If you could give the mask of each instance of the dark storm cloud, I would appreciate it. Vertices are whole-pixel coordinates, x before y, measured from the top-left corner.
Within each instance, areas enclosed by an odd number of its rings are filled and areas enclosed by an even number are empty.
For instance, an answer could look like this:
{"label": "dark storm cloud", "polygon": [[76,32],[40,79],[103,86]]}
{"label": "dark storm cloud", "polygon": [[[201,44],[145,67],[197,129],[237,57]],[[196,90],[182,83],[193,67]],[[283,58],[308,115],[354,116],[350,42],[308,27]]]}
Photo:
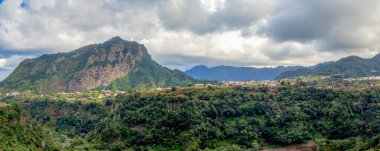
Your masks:
{"label": "dark storm cloud", "polygon": [[199,1],[193,1],[179,0],[177,1],[169,1],[161,5],[161,9],[158,10],[160,21],[166,29],[171,30],[184,30],[196,33],[197,34],[204,34],[211,33],[217,31],[236,30],[234,29],[246,28],[250,27],[253,23],[262,18],[271,11],[272,0],[265,1],[259,0],[226,0],[222,8],[217,10],[213,12],[208,11],[206,7]]}
{"label": "dark storm cloud", "polygon": [[[0,0],[0,48],[4,48],[8,51],[0,49],[0,66],[10,68],[12,62],[17,62],[27,57],[37,56],[43,53],[55,53],[73,50],[85,45],[101,42],[115,36],[120,36],[127,40],[137,41],[146,45],[154,58],[164,65],[173,67],[186,68],[192,65],[205,64],[211,66],[220,64],[244,66],[307,65],[335,59],[348,55],[372,56],[380,51],[380,1],[375,0],[358,1],[354,0],[212,0],[71,0]],[[19,8],[22,2],[27,2],[27,9]]]}
{"label": "dark storm cloud", "polygon": [[264,17],[269,13],[271,12],[271,9],[272,1],[268,0],[269,1],[253,0],[227,0],[224,9],[221,10],[215,13],[210,17],[210,21],[220,28],[231,29],[239,29],[249,27],[255,22],[260,19]]}
{"label": "dark storm cloud", "polygon": [[303,42],[316,39],[323,38],[331,32],[334,27],[334,23],[339,17],[339,13],[334,12],[336,9],[334,5],[326,1],[320,0],[283,0],[277,4],[276,11],[274,15],[269,22],[268,26],[260,30],[268,36],[278,41],[299,41]]}
{"label": "dark storm cloud", "polygon": [[208,14],[207,12],[202,6],[200,1],[195,1],[179,0],[177,1],[168,1],[165,3],[161,4],[161,9],[158,10],[158,14],[160,19],[160,21],[164,26],[166,28],[170,30],[188,30],[196,32],[200,32],[203,31],[208,20],[207,19]]}
{"label": "dark storm cloud", "polygon": [[285,42],[287,43],[280,44],[276,44],[274,43],[270,44],[269,43],[267,47],[263,47],[263,53],[272,60],[285,60],[297,58],[308,58],[312,55],[314,55],[312,49],[306,49],[299,44],[294,42]]}
{"label": "dark storm cloud", "polygon": [[312,43],[321,51],[348,51],[360,48],[373,46],[377,42],[379,42],[377,36],[370,38],[371,34],[367,33],[377,33],[379,27],[375,25],[379,23],[378,11],[379,9],[379,1],[373,0],[366,1],[342,0],[337,0],[333,1],[327,0],[284,0],[276,3],[275,12],[270,17],[267,25],[262,27],[258,32],[278,42],[295,41],[303,43]]}

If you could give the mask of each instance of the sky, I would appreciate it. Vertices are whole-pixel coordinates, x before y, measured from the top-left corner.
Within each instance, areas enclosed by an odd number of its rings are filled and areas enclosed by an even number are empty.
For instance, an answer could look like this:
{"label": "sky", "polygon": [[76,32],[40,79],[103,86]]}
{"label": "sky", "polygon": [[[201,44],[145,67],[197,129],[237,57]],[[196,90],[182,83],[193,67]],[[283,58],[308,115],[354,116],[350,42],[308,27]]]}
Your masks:
{"label": "sky", "polygon": [[218,66],[223,65],[261,67],[288,66],[296,65],[309,66],[322,62],[334,60],[351,55],[355,55],[368,58],[380,52],[380,0],[374,0],[359,1],[355,0],[212,0],[0,0],[0,80],[5,78],[23,59],[35,57],[47,53],[67,52],[88,44],[101,43],[115,36],[119,36],[126,40],[136,41],[145,45],[155,61],[165,66],[182,70],[186,70],[196,65]]}

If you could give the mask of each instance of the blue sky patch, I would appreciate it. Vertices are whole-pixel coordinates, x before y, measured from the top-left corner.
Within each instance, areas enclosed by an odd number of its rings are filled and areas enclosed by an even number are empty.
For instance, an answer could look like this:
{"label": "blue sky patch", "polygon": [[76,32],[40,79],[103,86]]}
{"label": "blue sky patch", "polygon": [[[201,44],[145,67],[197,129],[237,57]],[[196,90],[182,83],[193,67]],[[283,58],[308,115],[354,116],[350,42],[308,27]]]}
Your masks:
{"label": "blue sky patch", "polygon": [[4,1],[5,0],[0,0],[0,6]]}
{"label": "blue sky patch", "polygon": [[20,4],[20,8],[27,9],[29,5],[27,2],[23,2]]}
{"label": "blue sky patch", "polygon": [[0,45],[0,59],[3,58],[8,58],[15,55],[26,56],[39,56],[43,54],[49,54],[47,53],[51,51],[46,51],[30,50],[12,50],[2,49]]}

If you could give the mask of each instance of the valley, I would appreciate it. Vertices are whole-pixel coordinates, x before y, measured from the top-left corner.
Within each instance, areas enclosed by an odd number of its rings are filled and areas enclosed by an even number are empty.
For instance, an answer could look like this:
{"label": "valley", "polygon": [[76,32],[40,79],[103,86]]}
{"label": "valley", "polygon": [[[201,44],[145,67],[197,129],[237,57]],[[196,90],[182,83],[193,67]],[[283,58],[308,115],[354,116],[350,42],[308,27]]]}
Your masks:
{"label": "valley", "polygon": [[380,151],[380,10],[380,1],[328,0],[0,0],[0,151]]}
{"label": "valley", "polygon": [[[0,83],[0,137],[0,150],[112,150],[116,151],[127,150],[214,150],[218,151],[263,150],[374,150],[380,149],[380,81],[377,76],[349,76],[342,74],[300,74],[300,76],[275,79],[275,75],[288,75],[292,72],[304,71],[302,67],[281,67],[270,69],[259,69],[243,68],[247,73],[241,73],[249,76],[249,72],[275,72],[268,76],[269,80],[260,79],[256,80],[218,81],[222,79],[196,79],[178,70],[172,70],[162,66],[152,60],[144,46],[134,42],[126,41],[117,36],[100,44],[89,45],[67,53],[44,55],[38,58],[24,60],[10,76]],[[228,76],[233,76],[237,68],[229,67],[233,71],[223,70]],[[345,67],[349,72],[363,71]],[[264,76],[268,73],[258,73]]]}
{"label": "valley", "polygon": [[[319,150],[366,150],[379,148],[379,127],[380,87],[367,87],[363,89],[356,89],[346,90],[342,87],[338,88],[318,88],[311,86],[305,81],[298,80],[292,82],[278,81],[279,85],[253,84],[229,83],[229,85],[198,85],[187,87],[173,87],[165,89],[155,89],[120,91],[97,91],[40,95],[30,95],[2,96],[3,110],[17,106],[20,117],[12,120],[5,114],[9,112],[1,112],[1,117],[10,123],[26,126],[25,120],[38,123],[36,126],[42,127],[49,135],[50,144],[57,149],[70,150],[192,150],[196,149],[207,150],[270,150],[277,147],[312,142],[316,143]],[[7,146],[4,141],[10,139],[0,139],[0,148]],[[27,146],[29,144],[17,139],[13,141]],[[44,150],[47,146],[40,146],[36,145],[36,149]],[[22,147],[16,144],[15,149]]]}

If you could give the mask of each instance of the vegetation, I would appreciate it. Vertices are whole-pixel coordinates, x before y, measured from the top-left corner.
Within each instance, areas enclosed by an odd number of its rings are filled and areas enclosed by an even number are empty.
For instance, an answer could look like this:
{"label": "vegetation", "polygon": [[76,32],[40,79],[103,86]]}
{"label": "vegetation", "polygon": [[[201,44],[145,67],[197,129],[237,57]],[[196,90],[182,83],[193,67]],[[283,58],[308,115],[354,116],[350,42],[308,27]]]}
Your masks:
{"label": "vegetation", "polygon": [[198,81],[187,75],[181,71],[177,70],[171,70],[158,64],[149,58],[144,58],[139,62],[138,62],[135,69],[129,74],[126,77],[118,79],[112,82],[107,88],[113,90],[129,90],[135,88],[155,88],[160,87],[162,88],[172,86],[185,86],[199,82],[203,83],[207,82],[211,82],[215,83],[215,81]]}
{"label": "vegetation", "polygon": [[288,71],[283,73],[277,77],[277,79],[292,78],[301,76],[312,75],[320,75],[337,76],[345,78],[350,77],[360,77],[371,76],[376,75],[374,76],[380,75],[380,53],[372,58],[367,59],[358,57],[356,56],[350,56],[339,60],[334,62],[330,62],[322,63],[312,67],[308,68],[302,68],[292,71]]}
{"label": "vegetation", "polygon": [[58,151],[57,144],[54,142],[58,142],[58,140],[54,140],[53,134],[49,130],[45,129],[38,123],[28,118],[23,111],[23,110],[19,105],[13,104],[14,105],[0,106],[0,150],[56,150]]}
{"label": "vegetation", "polygon": [[[306,80],[296,79],[276,81],[228,83],[224,86],[206,85],[202,84],[218,82],[196,80],[177,70],[171,70],[161,66],[152,60],[144,46],[134,42],[125,41],[117,36],[101,44],[86,46],[71,52],[48,55],[23,61],[11,75],[1,83],[0,104],[0,150],[155,150],[259,150],[266,148],[316,142],[321,150],[380,150],[380,93],[379,82],[375,80],[342,80],[341,77],[356,77],[379,74],[380,54],[368,60],[357,57],[348,57],[335,62],[320,64],[311,68],[302,68],[282,74],[280,78],[293,77],[301,75],[327,75],[325,76],[308,76]],[[160,88],[152,91],[146,88]],[[11,90],[18,89],[20,93]]]}
{"label": "vegetation", "polygon": [[0,88],[22,91],[29,91],[40,94],[51,94],[63,92],[84,92],[96,89],[102,89],[106,88],[114,90],[129,90],[135,88],[150,88],[174,86],[185,86],[190,84],[207,81],[198,81],[178,70],[171,70],[156,63],[151,57],[144,46],[132,41],[126,41],[117,36],[103,43],[88,45],[67,53],[63,53],[44,55],[34,59],[28,59],[21,62],[17,68],[4,80],[0,82]]}
{"label": "vegetation", "polygon": [[[126,94],[100,101],[91,102],[38,99],[25,100],[19,103],[30,117],[37,123],[65,137],[64,142],[68,142],[67,150],[211,150],[258,150],[270,147],[305,143],[309,141],[315,141],[321,150],[362,150],[379,149],[380,127],[380,89],[350,90],[319,89],[300,84],[293,86],[285,84],[279,87],[269,87],[255,86],[243,87],[239,86],[229,87],[210,86],[197,88],[193,87],[183,88],[176,87],[162,91],[130,91]],[[50,135],[35,135],[43,138]],[[36,149],[40,149],[41,145],[36,144]],[[51,140],[60,140],[59,137]],[[13,135],[19,135],[16,131]]]}
{"label": "vegetation", "polygon": [[42,100],[36,100],[32,102],[30,100],[23,103],[24,108],[28,113],[28,115],[40,123],[48,127],[52,128],[57,132],[65,135],[71,138],[78,137],[82,137],[86,134],[95,129],[96,124],[103,118],[106,114],[105,106],[94,102],[90,103],[82,103],[81,101],[73,102],[58,101]]}
{"label": "vegetation", "polygon": [[[298,144],[313,140],[317,142],[325,148],[343,150],[354,148],[356,144],[370,144],[367,148],[375,147],[380,133],[380,118],[379,105],[380,91],[376,90],[348,92],[340,90],[323,90],[312,88],[305,88],[283,87],[276,89],[269,89],[265,87],[248,88],[236,87],[232,89],[221,88],[188,89],[162,93],[135,93],[117,97],[110,108],[113,112],[100,125],[92,135],[96,138],[93,142],[100,143],[102,147],[106,146],[110,149],[114,147],[121,149],[132,148],[140,150],[150,149],[159,150],[168,150],[179,149],[190,150],[198,148],[203,149],[216,149],[221,146],[230,147],[235,146],[240,148],[257,150],[269,144],[280,145]],[[368,139],[372,139],[372,143],[364,142]]]}

